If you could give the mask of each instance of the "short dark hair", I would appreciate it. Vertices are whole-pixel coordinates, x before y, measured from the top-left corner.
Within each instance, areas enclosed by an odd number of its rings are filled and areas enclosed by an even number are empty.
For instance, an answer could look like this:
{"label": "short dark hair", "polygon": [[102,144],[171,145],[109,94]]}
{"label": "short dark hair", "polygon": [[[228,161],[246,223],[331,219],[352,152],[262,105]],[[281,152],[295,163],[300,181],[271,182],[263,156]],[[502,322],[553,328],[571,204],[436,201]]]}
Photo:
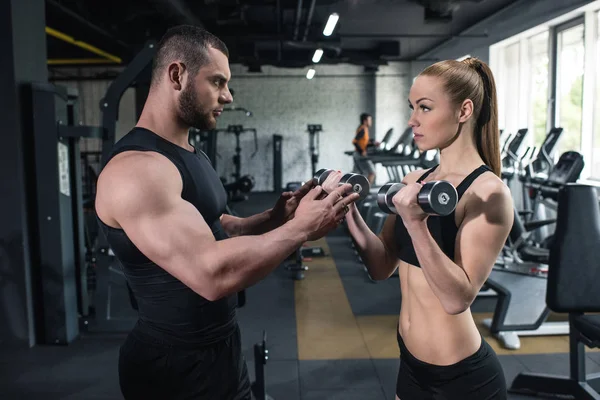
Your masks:
{"label": "short dark hair", "polygon": [[208,48],[211,47],[220,51],[229,58],[229,53],[228,49],[224,42],[209,32],[199,27],[188,25],[179,25],[168,29],[157,45],[156,52],[152,64],[152,83],[158,82],[162,71],[172,62],[176,60],[180,60],[186,64],[190,74],[196,75],[200,68],[208,63]]}
{"label": "short dark hair", "polygon": [[362,124],[366,121],[368,117],[371,117],[371,114],[367,113],[362,113],[360,116],[360,123]]}

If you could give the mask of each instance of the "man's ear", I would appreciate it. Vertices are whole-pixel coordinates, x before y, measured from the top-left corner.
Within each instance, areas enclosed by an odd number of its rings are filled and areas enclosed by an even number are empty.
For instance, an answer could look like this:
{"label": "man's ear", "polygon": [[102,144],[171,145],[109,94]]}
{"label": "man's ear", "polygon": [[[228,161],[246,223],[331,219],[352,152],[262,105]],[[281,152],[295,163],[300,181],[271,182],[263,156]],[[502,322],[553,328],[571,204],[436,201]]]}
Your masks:
{"label": "man's ear", "polygon": [[472,116],[473,115],[474,107],[472,100],[468,99],[467,99],[463,101],[459,110],[458,118],[458,122],[460,123],[464,123],[468,121]]}
{"label": "man's ear", "polygon": [[186,68],[184,63],[178,62],[173,62],[167,67],[169,77],[169,81],[175,90],[181,90],[184,86],[184,80],[186,77]]}

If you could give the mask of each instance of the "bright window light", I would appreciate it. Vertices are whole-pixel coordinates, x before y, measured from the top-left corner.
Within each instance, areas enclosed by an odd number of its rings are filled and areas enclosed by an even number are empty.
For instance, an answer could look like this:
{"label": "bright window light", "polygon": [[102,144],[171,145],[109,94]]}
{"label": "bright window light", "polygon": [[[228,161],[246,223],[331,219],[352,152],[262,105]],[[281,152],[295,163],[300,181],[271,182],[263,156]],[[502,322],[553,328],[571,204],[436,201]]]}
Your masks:
{"label": "bright window light", "polygon": [[314,63],[318,63],[320,61],[323,54],[323,50],[321,49],[317,49],[314,54],[312,60]]}
{"label": "bright window light", "polygon": [[311,68],[312,69],[309,69],[306,76],[309,80],[313,78],[315,74],[316,71],[315,70]]}
{"label": "bright window light", "polygon": [[339,15],[336,13],[334,13],[330,15],[323,32],[324,36],[329,36],[332,34],[339,19]]}

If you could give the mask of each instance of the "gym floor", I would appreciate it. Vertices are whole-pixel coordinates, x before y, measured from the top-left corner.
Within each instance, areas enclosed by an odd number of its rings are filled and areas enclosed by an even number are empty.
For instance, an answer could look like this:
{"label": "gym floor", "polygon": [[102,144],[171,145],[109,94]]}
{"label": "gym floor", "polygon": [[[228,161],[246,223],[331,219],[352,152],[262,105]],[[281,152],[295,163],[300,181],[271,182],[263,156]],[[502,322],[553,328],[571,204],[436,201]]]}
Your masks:
{"label": "gym floor", "polygon": [[[267,392],[275,400],[355,400],[393,400],[399,356],[395,332],[400,305],[398,276],[376,284],[369,280],[350,246],[346,232],[341,228],[313,244],[324,249],[327,256],[304,263],[309,267],[303,280],[293,281],[289,271],[281,267],[263,281],[247,290],[247,303],[238,313],[243,339],[244,351],[252,381],[254,377],[253,345],[261,341],[263,329],[267,332],[268,361],[266,367]],[[39,346],[29,350],[3,349],[0,355],[0,394],[1,399],[93,400],[122,398],[118,386],[117,363],[119,347],[125,336],[121,334],[86,334],[69,346]],[[568,353],[568,338],[564,336],[521,338],[521,348],[515,351],[505,350],[481,324],[480,331],[498,353],[509,383],[521,371],[567,375],[569,370]],[[276,195],[256,193],[246,202],[235,204],[235,210],[242,216],[262,211],[266,205],[275,203]],[[491,317],[496,301],[488,297],[477,299],[472,308],[477,321]],[[586,349],[587,373],[600,372],[600,353]],[[127,299],[123,294],[122,313],[131,313]],[[509,399],[527,399],[531,397],[509,395]]]}

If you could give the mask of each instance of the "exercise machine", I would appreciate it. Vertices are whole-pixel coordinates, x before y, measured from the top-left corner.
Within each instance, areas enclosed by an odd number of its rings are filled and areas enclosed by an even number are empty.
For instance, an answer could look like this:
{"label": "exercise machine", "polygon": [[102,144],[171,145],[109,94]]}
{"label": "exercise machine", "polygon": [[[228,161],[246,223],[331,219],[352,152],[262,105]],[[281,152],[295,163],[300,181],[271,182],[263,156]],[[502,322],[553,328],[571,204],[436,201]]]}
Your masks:
{"label": "exercise machine", "polygon": [[[367,157],[375,164],[381,164],[386,170],[388,177],[388,182],[401,182],[404,176],[409,173],[418,169],[430,168],[439,163],[439,155],[438,151],[431,151],[421,152],[414,143],[412,128],[407,128],[389,149],[376,149],[369,151]],[[351,150],[343,153],[354,158],[355,151]],[[372,187],[373,191],[372,193],[376,195],[377,187]]]}
{"label": "exercise machine", "polygon": [[[510,256],[502,266],[496,265],[493,269],[485,285],[498,293],[498,300],[493,318],[484,320],[483,324],[499,339],[506,349],[520,349],[520,344],[519,336],[526,336],[565,335],[569,333],[569,322],[561,321],[551,322],[547,321],[550,311],[545,303],[548,267],[550,256],[550,250],[532,246],[515,230],[516,224],[511,232],[511,245]],[[583,156],[575,152],[565,152],[561,157],[549,175],[548,179],[540,189],[548,197],[557,202],[560,190],[568,184],[576,181],[583,169]],[[522,260],[526,257],[529,261]]]}
{"label": "exercise machine", "polygon": [[568,313],[569,350],[570,376],[558,376],[528,372],[523,372],[517,375],[509,388],[509,392],[528,395],[593,400],[600,400],[600,374],[586,375],[586,363],[585,346],[592,348],[600,348],[600,316],[591,314],[600,312],[600,292],[597,287],[600,270],[598,266],[600,235],[600,211],[597,187],[578,184],[568,184],[559,190],[557,216],[554,247],[551,251],[545,301],[548,308],[559,313]]}
{"label": "exercise machine", "polygon": [[282,156],[282,145],[283,137],[282,135],[274,134],[273,137],[273,191],[276,193],[280,193],[283,188],[283,180],[282,173],[283,169]]}
{"label": "exercise machine", "polygon": [[315,175],[317,171],[317,166],[319,159],[320,137],[320,133],[322,130],[322,125],[318,124],[308,124],[307,128],[309,135],[309,147],[311,167],[311,176]]}
{"label": "exercise machine", "polygon": [[229,200],[235,202],[247,200],[247,193],[251,191],[255,183],[254,177],[250,175],[241,175],[241,149],[240,138],[241,134],[248,132],[253,133],[254,141],[254,151],[250,156],[250,158],[254,158],[258,151],[258,145],[257,130],[253,128],[244,128],[243,125],[229,125],[227,129],[223,131],[226,133],[234,134],[236,142],[235,153],[233,157],[233,162],[235,169],[234,173],[232,174],[233,182],[223,184],[228,194]]}
{"label": "exercise machine", "polygon": [[241,178],[241,153],[242,149],[240,143],[240,138],[241,134],[249,132],[253,133],[254,141],[254,152],[250,156],[250,158],[254,158],[258,151],[258,147],[257,130],[253,128],[246,128],[242,125],[229,125],[227,129],[223,132],[234,134],[236,142],[235,153],[233,157],[233,163],[235,167],[235,171],[232,175],[235,182]]}
{"label": "exercise machine", "polygon": [[79,315],[88,316],[90,299],[87,292],[87,270],[89,255],[86,251],[85,219],[84,215],[81,158],[79,144],[80,138],[104,138],[104,132],[98,127],[77,125],[76,104],[78,96],[76,91],[48,83],[32,83],[25,88],[25,96],[29,99],[33,134],[26,145],[30,148],[32,184],[30,188],[35,197],[29,214],[34,227],[31,240],[38,242],[40,251],[33,256],[32,264],[40,266],[33,288],[42,320],[38,321],[40,335],[39,342],[46,344],[68,344],[77,338],[80,332],[78,321]]}
{"label": "exercise machine", "polygon": [[516,134],[512,136],[506,146],[502,159],[502,177],[508,184],[513,178],[518,170],[517,165],[519,161],[521,149],[525,138],[527,137],[528,132],[528,128],[522,128],[517,131]]}
{"label": "exercise machine", "polygon": [[[522,217],[522,213],[515,209],[514,222],[502,255],[502,263],[506,265],[516,264],[524,268],[535,268],[539,264],[548,264],[550,243],[553,235],[543,235],[541,240],[533,233],[555,223],[557,219],[536,219],[530,218],[526,220]],[[576,182],[579,178],[584,166],[583,156],[576,152],[565,152],[550,172],[546,181],[536,183],[535,191],[539,192],[539,202],[546,201],[556,202],[558,190],[566,184]]]}
{"label": "exercise machine", "polygon": [[[308,124],[307,128],[309,135],[309,145],[311,168],[311,173],[313,177],[317,174],[317,166],[319,159],[320,137],[320,133],[323,129],[321,124]],[[320,247],[305,247],[300,250],[300,254],[298,257],[299,261],[294,268],[301,271],[303,270],[307,270],[308,268],[302,265],[302,257],[325,257],[325,251]],[[298,278],[303,279],[303,274],[301,272],[295,276]]]}
{"label": "exercise machine", "polygon": [[268,350],[266,344],[266,331],[263,331],[263,337],[262,342],[256,343],[254,346],[254,356],[255,376],[255,380],[251,386],[254,399],[259,400],[273,400],[273,398],[266,393],[266,380],[264,367],[268,360]]}
{"label": "exercise machine", "polygon": [[[535,196],[539,193],[533,188],[544,183],[547,179],[555,164],[555,153],[556,147],[563,133],[563,128],[557,127],[551,129],[544,139],[539,151],[535,154],[535,147],[532,148],[528,147],[520,162],[519,180],[523,189],[523,209],[518,213],[526,219],[532,217],[536,217],[536,208],[538,204],[539,197]],[[529,160],[526,162],[522,161],[529,155]]]}

